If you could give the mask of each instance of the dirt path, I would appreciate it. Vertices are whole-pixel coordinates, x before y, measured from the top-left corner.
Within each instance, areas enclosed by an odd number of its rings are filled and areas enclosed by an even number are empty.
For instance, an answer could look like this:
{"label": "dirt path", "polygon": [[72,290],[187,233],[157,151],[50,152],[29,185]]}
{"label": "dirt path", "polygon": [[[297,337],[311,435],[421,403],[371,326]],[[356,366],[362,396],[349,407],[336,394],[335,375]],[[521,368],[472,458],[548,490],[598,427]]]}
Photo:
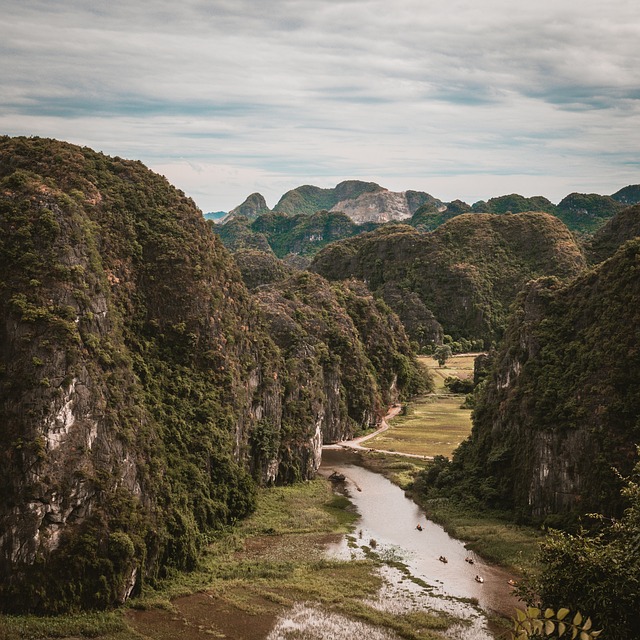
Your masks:
{"label": "dirt path", "polygon": [[332,444],[323,446],[323,448],[330,449],[352,449],[360,451],[384,453],[394,455],[405,457],[416,458],[426,460],[432,460],[433,456],[427,456],[416,454],[398,452],[362,446],[362,443],[377,436],[390,428],[390,426],[387,421],[398,415],[401,410],[401,405],[395,405],[390,408],[388,413],[381,421],[379,428],[375,431],[369,434],[351,440],[347,440]]}

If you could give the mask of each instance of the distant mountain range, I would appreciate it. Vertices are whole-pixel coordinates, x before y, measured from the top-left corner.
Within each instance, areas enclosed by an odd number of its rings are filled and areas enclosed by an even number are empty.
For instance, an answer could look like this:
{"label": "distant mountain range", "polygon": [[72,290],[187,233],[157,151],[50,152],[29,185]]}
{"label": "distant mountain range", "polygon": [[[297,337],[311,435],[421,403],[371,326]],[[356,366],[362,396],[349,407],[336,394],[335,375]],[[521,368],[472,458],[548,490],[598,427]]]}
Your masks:
{"label": "distant mountain range", "polygon": [[540,211],[552,214],[561,219],[571,230],[581,234],[592,234],[617,213],[627,206],[640,202],[640,185],[629,185],[610,195],[570,193],[556,205],[543,196],[525,197],[518,194],[509,194],[470,204],[457,200],[446,203],[425,192],[413,191],[393,192],[375,183],[354,180],[340,182],[335,188],[325,189],[310,185],[301,186],[284,194],[273,209],[269,209],[263,196],[258,193],[251,194],[243,203],[226,214],[221,212],[205,216],[219,223],[241,218],[251,223],[264,215],[277,214],[282,217],[311,216],[319,211],[344,214],[356,225],[404,221],[423,231],[431,231],[443,222],[462,213],[494,213],[498,214]]}
{"label": "distant mountain range", "polygon": [[227,212],[223,211],[218,211],[216,212],[209,212],[204,214],[205,219],[209,220],[213,220],[214,222],[218,222],[222,220],[224,217],[228,215]]}

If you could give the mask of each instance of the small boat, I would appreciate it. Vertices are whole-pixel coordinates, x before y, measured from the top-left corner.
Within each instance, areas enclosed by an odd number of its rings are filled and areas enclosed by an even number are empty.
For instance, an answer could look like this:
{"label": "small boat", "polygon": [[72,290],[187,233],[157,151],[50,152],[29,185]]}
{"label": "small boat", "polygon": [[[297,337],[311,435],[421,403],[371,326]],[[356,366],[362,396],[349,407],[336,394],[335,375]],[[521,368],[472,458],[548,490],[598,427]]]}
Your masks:
{"label": "small boat", "polygon": [[346,478],[343,474],[339,473],[335,470],[329,477],[330,480],[336,482],[344,482]]}
{"label": "small boat", "polygon": [[421,524],[417,524],[416,528],[418,531],[422,531],[423,529],[423,528]]}
{"label": "small boat", "polygon": [[475,577],[475,581],[479,583],[483,583],[484,581],[484,580],[481,576],[477,575]]}
{"label": "small boat", "polygon": [[445,556],[441,556],[440,555],[439,560],[444,563],[448,563],[448,561],[446,557]]}
{"label": "small boat", "polygon": [[474,564],[474,559],[471,557],[467,556],[466,558],[465,556],[465,561],[470,564]]}

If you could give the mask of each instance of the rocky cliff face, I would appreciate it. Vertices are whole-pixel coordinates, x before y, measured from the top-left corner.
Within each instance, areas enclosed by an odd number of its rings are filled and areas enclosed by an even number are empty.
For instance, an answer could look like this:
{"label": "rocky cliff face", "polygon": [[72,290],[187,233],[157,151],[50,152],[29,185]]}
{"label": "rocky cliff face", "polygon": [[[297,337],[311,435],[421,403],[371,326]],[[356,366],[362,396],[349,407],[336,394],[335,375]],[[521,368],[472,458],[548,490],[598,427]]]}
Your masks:
{"label": "rocky cliff face", "polygon": [[379,191],[364,193],[355,198],[340,201],[334,205],[331,211],[344,213],[358,225],[366,222],[381,223],[392,221],[399,221],[411,218],[418,208],[426,203],[444,210],[445,205],[428,194],[417,192],[392,192],[383,188]]}
{"label": "rocky cliff face", "polygon": [[[58,612],[79,607],[104,607],[122,601],[169,566],[188,568],[195,563],[202,534],[248,513],[253,507],[255,482],[281,482],[314,474],[324,433],[319,415],[336,411],[352,427],[373,418],[387,398],[380,383],[364,396],[354,384],[363,377],[377,379],[369,358],[358,361],[348,373],[337,368],[317,377],[303,357],[290,359],[291,344],[274,342],[265,301],[254,299],[243,284],[237,267],[190,199],[139,163],[104,156],[87,149],[50,140],[0,138],[0,425],[0,485],[0,609]],[[335,388],[339,396],[362,401],[352,411],[323,396]],[[363,353],[363,333],[348,334],[357,351]],[[304,329],[303,318],[293,315],[292,336]],[[309,367],[308,384],[301,385],[295,373]],[[318,361],[333,357],[324,346]]]}
{"label": "rocky cliff face", "polygon": [[614,470],[629,474],[636,460],[636,445],[640,440],[640,350],[640,279],[638,275],[640,244],[637,240],[624,245],[613,258],[566,286],[552,278],[531,283],[520,297],[506,335],[476,407],[472,437],[458,453],[455,463],[485,500],[500,506],[508,506],[529,517],[544,519],[554,514],[581,514],[591,512],[619,515],[621,507],[619,479]]}

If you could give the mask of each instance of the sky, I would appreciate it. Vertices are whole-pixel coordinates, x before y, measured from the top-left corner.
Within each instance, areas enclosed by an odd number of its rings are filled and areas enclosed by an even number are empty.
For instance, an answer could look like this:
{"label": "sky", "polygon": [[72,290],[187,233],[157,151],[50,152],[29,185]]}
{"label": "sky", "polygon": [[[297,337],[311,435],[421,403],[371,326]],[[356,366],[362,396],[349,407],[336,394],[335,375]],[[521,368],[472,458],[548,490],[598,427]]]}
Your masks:
{"label": "sky", "polygon": [[610,194],[627,185],[640,183],[640,6],[636,0],[320,0],[0,0],[0,134],[58,138],[116,156],[140,160],[192,197],[203,211],[231,210],[253,192],[262,193],[272,208],[284,192],[306,183],[329,189],[346,178],[373,181],[393,191],[421,190],[446,202],[458,198],[470,203],[504,194],[543,195],[555,203],[571,192]]}

